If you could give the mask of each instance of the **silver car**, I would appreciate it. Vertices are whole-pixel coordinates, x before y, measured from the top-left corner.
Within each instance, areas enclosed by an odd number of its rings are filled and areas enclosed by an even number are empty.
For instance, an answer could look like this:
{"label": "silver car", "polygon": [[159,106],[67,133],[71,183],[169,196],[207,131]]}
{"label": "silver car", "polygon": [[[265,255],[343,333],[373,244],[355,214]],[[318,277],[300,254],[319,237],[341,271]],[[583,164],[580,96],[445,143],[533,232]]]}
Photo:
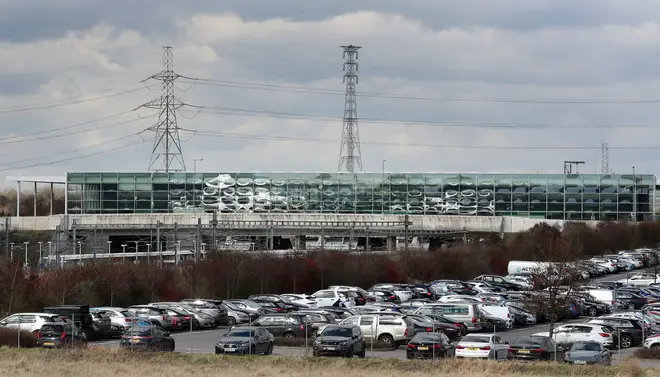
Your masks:
{"label": "silver car", "polygon": [[158,307],[168,307],[177,310],[181,311],[193,317],[193,327],[198,328],[213,328],[217,327],[216,322],[213,316],[196,309],[190,305],[185,303],[177,302],[156,302],[148,304],[150,305]]}
{"label": "silver car", "polygon": [[36,332],[40,330],[43,324],[48,323],[61,322],[60,316],[52,313],[17,313],[7,317],[0,321],[0,326],[8,328],[18,329],[31,332]]}

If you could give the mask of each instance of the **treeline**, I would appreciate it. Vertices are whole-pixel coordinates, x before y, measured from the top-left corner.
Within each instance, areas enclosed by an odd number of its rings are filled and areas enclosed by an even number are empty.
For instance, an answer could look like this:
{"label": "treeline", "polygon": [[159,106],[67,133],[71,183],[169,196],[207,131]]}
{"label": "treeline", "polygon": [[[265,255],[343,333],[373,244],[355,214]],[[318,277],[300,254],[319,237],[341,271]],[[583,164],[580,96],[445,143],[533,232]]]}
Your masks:
{"label": "treeline", "polygon": [[570,251],[565,256],[576,259],[627,249],[657,246],[660,242],[660,222],[648,222],[639,224],[605,223],[596,228],[590,228],[580,224],[569,224],[562,230],[543,224],[504,239],[494,238],[477,245],[463,245],[444,250],[430,251],[413,251],[391,255],[362,254],[354,255],[338,252],[308,252],[282,256],[260,253],[225,252],[221,251],[210,253],[205,260],[193,265],[160,268],[155,264],[110,263],[106,262],[45,272],[40,274],[24,274],[19,265],[10,262],[0,263],[0,312],[38,311],[44,306],[56,304],[79,304],[125,306],[156,301],[178,300],[188,297],[223,298],[238,298],[257,293],[309,293],[334,285],[355,285],[367,288],[378,282],[426,282],[436,279],[469,279],[484,273],[505,274],[509,260],[546,260],[554,248]]}
{"label": "treeline", "polygon": [[[5,190],[0,193],[0,217],[11,216],[16,216],[17,213],[16,206],[17,190]],[[50,213],[50,187],[46,188],[38,188],[36,198],[36,202],[37,216],[48,216]],[[20,212],[22,216],[32,216],[34,213],[34,202],[35,196],[33,191],[29,190],[22,190],[20,196]],[[55,188],[53,196],[53,214],[60,214],[64,213],[65,207],[65,199],[64,190]]]}

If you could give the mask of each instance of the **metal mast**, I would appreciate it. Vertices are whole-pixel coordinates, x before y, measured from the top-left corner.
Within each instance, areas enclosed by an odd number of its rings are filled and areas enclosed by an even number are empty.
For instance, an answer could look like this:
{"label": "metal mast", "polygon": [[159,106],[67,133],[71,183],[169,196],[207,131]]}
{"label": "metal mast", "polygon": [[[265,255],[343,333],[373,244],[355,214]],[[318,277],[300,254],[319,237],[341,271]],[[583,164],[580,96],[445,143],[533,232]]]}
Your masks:
{"label": "metal mast", "polygon": [[[162,171],[166,172],[175,171],[186,171],[185,161],[183,156],[176,115],[176,110],[185,105],[174,96],[175,80],[182,76],[174,72],[173,67],[173,51],[172,47],[166,46],[163,52],[163,68],[161,72],[151,76],[144,81],[151,79],[162,81],[162,87],[161,96],[146,103],[140,107],[155,109],[159,111],[158,122],[147,129],[155,132],[155,136],[149,166],[149,171]],[[162,159],[162,166],[158,163]]]}
{"label": "metal mast", "polygon": [[604,142],[603,142],[601,146],[601,174],[602,174],[606,175],[611,174],[609,166],[609,144]]}
{"label": "metal mast", "polygon": [[357,74],[358,70],[358,50],[362,47],[352,45],[340,46],[344,49],[343,56],[345,60],[343,67],[344,74],[343,81],[346,86],[342,136],[338,169],[341,172],[343,167],[348,172],[354,172],[357,166],[358,171],[362,171],[362,165],[356,101],[355,87],[358,82],[358,78]]}

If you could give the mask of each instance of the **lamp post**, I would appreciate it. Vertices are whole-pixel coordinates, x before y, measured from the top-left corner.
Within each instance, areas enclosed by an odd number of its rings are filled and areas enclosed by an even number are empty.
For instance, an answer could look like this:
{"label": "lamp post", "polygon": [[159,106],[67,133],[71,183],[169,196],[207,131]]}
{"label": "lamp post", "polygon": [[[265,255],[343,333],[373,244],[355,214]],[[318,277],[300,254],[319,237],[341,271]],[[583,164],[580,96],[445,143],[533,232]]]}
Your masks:
{"label": "lamp post", "polygon": [[384,207],[385,201],[384,203],[385,193],[385,165],[387,161],[387,158],[386,158],[382,160],[382,197],[381,208],[381,212],[384,213]]}
{"label": "lamp post", "polygon": [[25,248],[25,267],[27,270],[28,264],[28,246],[29,242],[25,241],[27,242],[24,242]]}
{"label": "lamp post", "polygon": [[180,240],[177,240],[177,244],[175,252],[175,266],[178,266],[179,262],[179,257],[181,242]]}
{"label": "lamp post", "polygon": [[79,264],[82,263],[82,241],[77,241],[78,246],[79,250],[78,255],[79,255],[78,262]]}
{"label": "lamp post", "polygon": [[192,202],[193,206],[194,207],[196,208],[196,201],[195,203],[196,197],[196,180],[195,182],[196,176],[196,164],[198,161],[201,162],[203,161],[203,158],[198,158],[200,159],[194,159],[193,164],[193,179],[194,183],[193,192]]}
{"label": "lamp post", "polygon": [[51,268],[51,264],[52,246],[52,241],[48,241],[48,268]]}
{"label": "lamp post", "polygon": [[150,260],[150,254],[151,244],[149,243],[146,244],[147,248],[147,264],[149,264]]}
{"label": "lamp post", "polygon": [[10,242],[10,260],[14,261],[13,260],[13,249],[15,244],[14,242]]}
{"label": "lamp post", "polygon": [[38,243],[39,247],[39,258],[38,267],[39,271],[41,271],[41,267],[43,254],[43,242],[39,241]]}
{"label": "lamp post", "polygon": [[111,254],[111,247],[112,241],[108,240],[107,242],[108,248],[108,254]]}
{"label": "lamp post", "polygon": [[125,244],[123,244],[121,245],[122,249],[122,261],[125,262],[125,258],[126,248],[127,245]]}

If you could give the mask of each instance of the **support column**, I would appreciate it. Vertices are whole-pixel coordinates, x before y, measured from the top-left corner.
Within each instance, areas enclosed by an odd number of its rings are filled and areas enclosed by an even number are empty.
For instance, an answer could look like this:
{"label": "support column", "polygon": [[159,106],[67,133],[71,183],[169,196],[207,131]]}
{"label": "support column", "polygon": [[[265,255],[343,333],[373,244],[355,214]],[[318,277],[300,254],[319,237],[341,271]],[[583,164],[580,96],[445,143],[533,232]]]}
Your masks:
{"label": "support column", "polygon": [[38,195],[37,186],[37,182],[34,182],[34,188],[33,207],[33,216],[36,217],[37,215],[37,193]]}
{"label": "support column", "polygon": [[302,235],[303,236],[295,236],[294,243],[294,248],[297,250],[305,250],[306,248],[306,236]]}
{"label": "support column", "polygon": [[396,251],[396,236],[387,236],[386,240],[387,250],[388,251]]}
{"label": "support column", "polygon": [[50,211],[50,216],[54,215],[53,214],[53,209],[54,191],[54,186],[52,182],[50,184],[50,199],[49,203]]}
{"label": "support column", "polygon": [[21,185],[21,181],[17,181],[17,185],[16,204],[16,216],[19,217],[20,217],[20,199]]}

